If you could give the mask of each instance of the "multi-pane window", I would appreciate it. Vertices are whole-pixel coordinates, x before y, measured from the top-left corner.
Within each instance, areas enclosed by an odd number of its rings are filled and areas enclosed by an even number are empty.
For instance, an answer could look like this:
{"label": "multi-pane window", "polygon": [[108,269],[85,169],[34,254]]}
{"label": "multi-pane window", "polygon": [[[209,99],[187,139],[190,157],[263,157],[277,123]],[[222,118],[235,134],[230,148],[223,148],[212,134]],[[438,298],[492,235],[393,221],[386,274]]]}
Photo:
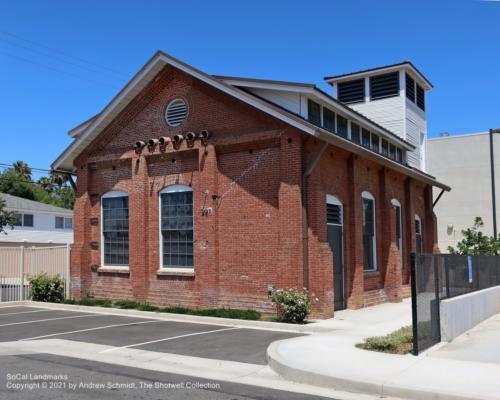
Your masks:
{"label": "multi-pane window", "polygon": [[348,120],[345,118],[339,115],[337,115],[337,134],[342,137],[345,138],[347,138],[348,134]]}
{"label": "multi-pane window", "polygon": [[363,192],[362,196],[363,206],[363,240],[364,262],[364,271],[373,271],[377,269],[376,262],[376,243],[375,220],[375,204],[373,196],[367,192]]}
{"label": "multi-pane window", "polygon": [[403,153],[402,149],[398,147],[397,149],[396,147],[396,161],[397,161],[401,163],[403,162]]}
{"label": "multi-pane window", "polygon": [[323,108],[323,127],[328,130],[332,132],[335,132],[335,113],[329,109],[325,108]]}
{"label": "multi-pane window", "polygon": [[122,192],[109,192],[102,197],[102,222],[103,252],[103,264],[107,266],[128,266],[129,262],[129,220],[128,197],[126,193]]}
{"label": "multi-pane window", "polygon": [[355,143],[360,144],[360,126],[356,124],[351,122],[351,140]]}
{"label": "multi-pane window", "polygon": [[172,185],[160,191],[161,217],[161,247],[162,267],[187,268],[193,268],[194,264],[193,255],[193,245],[194,241],[193,232],[193,193],[191,187],[183,185]]}
{"label": "multi-pane window", "polygon": [[389,73],[370,77],[370,96],[372,100],[390,97],[397,96],[399,95],[399,72],[392,72],[394,73]]}
{"label": "multi-pane window", "polygon": [[25,227],[33,227],[34,225],[34,218],[33,214],[26,214],[14,213],[15,223],[14,221],[14,226]]}
{"label": "multi-pane window", "polygon": [[392,144],[390,144],[389,149],[389,157],[390,159],[395,160],[396,156],[396,147]]}
{"label": "multi-pane window", "polygon": [[363,102],[365,98],[365,78],[359,79],[343,82],[338,83],[338,98],[341,102],[348,103]]}
{"label": "multi-pane window", "polygon": [[383,139],[382,138],[381,153],[381,154],[387,157],[388,157],[389,153],[389,144],[387,140]]}
{"label": "multi-pane window", "polygon": [[70,217],[66,217],[56,216],[55,219],[55,228],[58,229],[72,229],[72,218]]}
{"label": "multi-pane window", "polygon": [[376,152],[378,153],[379,151],[379,136],[378,136],[373,133],[371,135],[371,149]]}
{"label": "multi-pane window", "polygon": [[308,102],[308,120],[312,123],[316,125],[321,126],[321,105],[309,99]]}
{"label": "multi-pane window", "polygon": [[367,130],[363,128],[362,131],[362,145],[366,147],[370,148],[371,144],[370,131]]}

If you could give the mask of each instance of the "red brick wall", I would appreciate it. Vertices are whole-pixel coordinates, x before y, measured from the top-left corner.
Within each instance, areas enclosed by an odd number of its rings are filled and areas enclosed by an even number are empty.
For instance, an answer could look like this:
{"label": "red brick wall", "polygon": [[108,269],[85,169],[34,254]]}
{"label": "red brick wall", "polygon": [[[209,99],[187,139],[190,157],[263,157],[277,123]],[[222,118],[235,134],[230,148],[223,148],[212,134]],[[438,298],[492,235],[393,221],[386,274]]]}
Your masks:
{"label": "red brick wall", "polygon": [[[74,216],[75,242],[72,254],[72,293],[74,297],[90,296],[145,301],[159,305],[180,305],[194,307],[220,307],[253,308],[267,312],[272,311],[266,288],[303,287],[301,192],[300,188],[303,166],[317,150],[320,144],[269,116],[170,67],[166,67],[158,76],[77,159],[78,190]],[[349,307],[361,307],[373,301],[372,296],[367,299],[365,293],[379,289],[395,302],[401,298],[402,275],[398,253],[395,249],[394,224],[389,201],[396,197],[403,205],[419,211],[426,220],[426,247],[432,249],[434,237],[432,213],[427,212],[430,191],[401,176],[330,145],[308,180],[309,246],[309,288],[315,299],[313,316],[328,317],[333,314],[333,259],[326,235],[326,194],[336,195],[344,205],[346,292]],[[160,274],[159,190],[175,182],[192,186],[194,206],[194,275],[178,274]],[[101,266],[100,197],[109,190],[123,190],[129,194],[129,272],[106,272]],[[376,198],[378,273],[363,273],[361,194],[366,189]],[[157,149],[151,153],[146,149],[139,156],[132,149],[135,141],[207,129],[214,133],[206,147],[198,142],[190,149],[184,141],[178,150],[169,146],[164,153]],[[189,104],[189,116],[182,126],[171,129],[164,121],[164,110],[169,101],[179,96]],[[405,222],[405,260],[414,240],[411,234],[414,227],[409,220]],[[211,215],[202,215],[201,207],[212,207]]]}

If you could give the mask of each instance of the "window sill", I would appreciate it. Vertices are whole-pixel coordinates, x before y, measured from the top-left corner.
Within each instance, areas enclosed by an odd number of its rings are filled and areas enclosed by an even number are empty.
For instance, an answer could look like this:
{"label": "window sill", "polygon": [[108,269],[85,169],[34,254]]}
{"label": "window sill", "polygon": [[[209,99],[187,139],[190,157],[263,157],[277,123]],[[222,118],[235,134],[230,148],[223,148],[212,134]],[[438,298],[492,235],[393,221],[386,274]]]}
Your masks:
{"label": "window sill", "polygon": [[156,274],[159,276],[177,276],[194,277],[195,275],[194,269],[190,268],[161,268],[157,270]]}
{"label": "window sill", "polygon": [[130,271],[129,267],[111,266],[102,266],[97,269],[97,272],[106,273],[117,273],[128,274],[131,272]]}
{"label": "window sill", "polygon": [[365,270],[364,273],[365,276],[376,276],[380,275],[380,271],[376,270]]}

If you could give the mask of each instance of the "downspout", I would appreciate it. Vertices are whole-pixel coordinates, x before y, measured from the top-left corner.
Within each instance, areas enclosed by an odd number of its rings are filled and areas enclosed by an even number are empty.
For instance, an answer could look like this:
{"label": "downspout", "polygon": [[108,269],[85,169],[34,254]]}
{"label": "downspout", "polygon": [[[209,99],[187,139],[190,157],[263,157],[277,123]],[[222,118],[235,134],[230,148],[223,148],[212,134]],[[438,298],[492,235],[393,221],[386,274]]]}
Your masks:
{"label": "downspout", "polygon": [[308,247],[308,207],[307,182],[309,176],[312,172],[329,144],[327,142],[323,142],[320,148],[316,152],[311,160],[310,160],[305,169],[302,176],[301,186],[302,210],[302,222],[303,244],[303,285],[307,290],[309,287],[309,270]]}

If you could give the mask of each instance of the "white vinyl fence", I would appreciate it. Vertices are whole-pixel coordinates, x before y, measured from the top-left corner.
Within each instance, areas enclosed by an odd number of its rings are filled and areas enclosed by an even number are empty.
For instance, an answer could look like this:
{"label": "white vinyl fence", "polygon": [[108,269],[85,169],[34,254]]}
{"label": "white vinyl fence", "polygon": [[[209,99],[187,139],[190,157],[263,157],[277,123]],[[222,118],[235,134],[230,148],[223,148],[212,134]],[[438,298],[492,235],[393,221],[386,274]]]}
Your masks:
{"label": "white vinyl fence", "polygon": [[0,247],[0,302],[27,300],[30,299],[29,277],[44,272],[50,276],[60,275],[64,279],[65,285],[65,295],[69,298],[69,285],[70,245],[66,246],[42,247]]}

